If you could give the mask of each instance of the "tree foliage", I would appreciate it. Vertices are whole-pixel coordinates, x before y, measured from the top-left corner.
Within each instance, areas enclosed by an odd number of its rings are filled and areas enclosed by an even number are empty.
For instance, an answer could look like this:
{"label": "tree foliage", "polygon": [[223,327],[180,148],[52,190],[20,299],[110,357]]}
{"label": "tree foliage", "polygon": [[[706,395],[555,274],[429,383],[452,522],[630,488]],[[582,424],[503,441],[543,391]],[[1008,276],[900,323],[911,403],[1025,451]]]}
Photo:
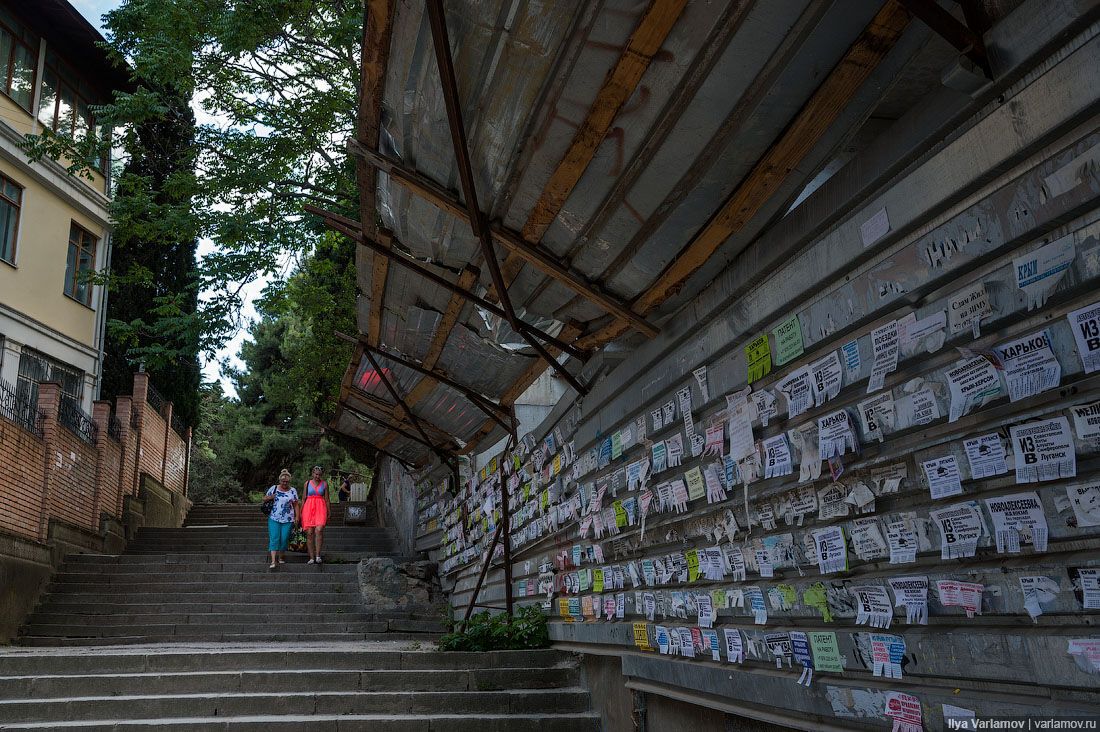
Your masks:
{"label": "tree foliage", "polygon": [[[90,160],[96,145],[126,149],[131,161],[118,178],[111,214],[123,261],[106,278],[117,307],[109,324],[109,349],[120,374],[143,362],[155,381],[177,404],[185,401],[172,385],[197,394],[196,353],[212,355],[240,329],[245,285],[259,279],[272,280],[259,307],[261,316],[241,354],[245,367],[231,373],[240,397],[235,401],[208,384],[188,411],[208,423],[197,435],[195,479],[218,491],[237,491],[270,481],[280,467],[302,461],[349,461],[348,454],[319,435],[333,412],[350,349],[335,339],[333,330],[355,331],[354,244],[318,229],[317,220],[302,213],[304,200],[357,216],[354,169],[345,149],[355,125],[363,12],[360,0],[125,0],[105,17],[109,51],[132,69],[133,87],[95,110],[98,119],[116,132],[111,140],[70,139],[47,132],[27,142],[29,152],[70,161]],[[74,176],[85,172],[76,162],[69,167]]]}
{"label": "tree foliage", "polygon": [[[186,163],[173,174],[159,177],[132,167],[120,178],[111,211],[117,239],[164,243],[192,237],[208,240],[191,283],[158,295],[144,318],[114,320],[110,325],[117,343],[125,344],[130,363],[143,362],[151,369],[171,367],[196,349],[211,355],[240,329],[244,286],[256,279],[278,277],[290,259],[309,253],[319,240],[314,220],[302,212],[302,201],[312,200],[339,211],[355,212],[354,175],[344,144],[354,128],[358,85],[362,8],[359,0],[270,0],[244,3],[231,0],[127,0],[104,17],[111,52],[131,66],[135,90],[115,93],[113,102],[96,108],[97,117],[117,132],[113,140],[98,142],[141,155],[150,141],[144,133],[158,125],[175,125],[184,100],[193,100],[200,112]],[[77,161],[91,159],[88,148],[98,141],[67,139],[46,131],[27,145],[32,154]],[[111,289],[158,284],[153,269],[139,266],[110,273]],[[80,163],[69,166],[78,175]]]}
{"label": "tree foliage", "polygon": [[249,491],[272,484],[280,469],[288,466],[300,483],[313,463],[341,471],[366,473],[369,469],[356,457],[372,462],[370,454],[351,455],[345,448],[322,434],[322,428],[334,415],[342,376],[352,353],[348,345],[332,336],[334,330],[354,329],[355,287],[354,244],[345,238],[323,233],[314,254],[306,257],[291,276],[270,286],[260,306],[261,318],[253,324],[239,354],[244,367],[229,371],[239,398],[227,398],[219,385],[204,385],[201,423],[193,453],[193,485],[199,496],[219,500],[242,497]]}

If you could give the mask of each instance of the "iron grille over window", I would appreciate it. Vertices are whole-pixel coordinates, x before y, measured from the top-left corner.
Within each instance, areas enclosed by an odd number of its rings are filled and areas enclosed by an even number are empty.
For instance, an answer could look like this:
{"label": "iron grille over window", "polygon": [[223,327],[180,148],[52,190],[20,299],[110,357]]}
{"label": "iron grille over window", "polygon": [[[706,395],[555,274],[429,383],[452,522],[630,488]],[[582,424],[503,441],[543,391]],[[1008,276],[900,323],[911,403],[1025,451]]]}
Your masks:
{"label": "iron grille over window", "polygon": [[18,396],[37,405],[38,385],[44,382],[55,382],[61,385],[62,396],[71,398],[79,403],[82,397],[83,385],[83,372],[36,351],[24,347],[21,352],[16,389]]}
{"label": "iron grille over window", "polygon": [[81,409],[78,402],[68,397],[62,397],[59,409],[59,422],[87,443],[95,443],[98,433],[98,428],[92,420],[90,416]]}
{"label": "iron grille over window", "polygon": [[37,408],[36,400],[31,400],[18,394],[17,389],[5,381],[0,380],[0,414],[41,438],[43,435],[41,414]]}

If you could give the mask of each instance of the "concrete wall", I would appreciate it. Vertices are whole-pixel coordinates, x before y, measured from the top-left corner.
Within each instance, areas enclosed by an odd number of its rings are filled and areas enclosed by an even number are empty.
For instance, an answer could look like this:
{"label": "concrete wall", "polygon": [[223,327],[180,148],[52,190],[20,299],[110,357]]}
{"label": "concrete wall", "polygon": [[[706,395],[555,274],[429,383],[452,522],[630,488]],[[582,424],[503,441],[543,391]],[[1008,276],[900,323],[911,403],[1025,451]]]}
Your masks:
{"label": "concrete wall", "polygon": [[[533,434],[543,459],[524,453],[518,476],[493,474],[452,498],[424,490],[420,537],[432,537],[456,607],[468,603],[494,521],[480,510],[510,484],[513,590],[523,603],[538,603],[552,616],[551,637],[563,647],[619,661],[622,687],[642,693],[651,729],[882,729],[890,691],[916,695],[927,728],[941,728],[945,703],[985,714],[1098,716],[1099,671],[1067,651],[1069,640],[1095,638],[1096,609],[1084,607],[1080,573],[1100,568],[1100,528],[1070,506],[1070,497],[1100,480],[1100,441],[1070,430],[1076,469],[1033,483],[1016,478],[1023,447],[1009,438],[1013,426],[1072,416],[1071,407],[1100,399],[1100,375],[1087,373],[1067,314],[1098,302],[1100,280],[1100,28],[1093,24],[1095,4],[1024,2],[986,37],[998,50],[999,87],[984,91],[949,130],[902,121],[785,217],[774,223],[648,341],[594,384],[583,400],[563,399]],[[766,477],[744,461],[736,470],[719,455],[691,454],[690,434],[721,428],[721,454],[729,453],[727,398],[749,385],[745,346],[764,333],[774,358],[777,328],[792,319],[803,344],[794,358],[752,379],[751,390],[777,399],[775,415],[749,417],[757,455],[762,441],[785,435],[792,443],[793,473]],[[949,372],[965,358],[1046,330],[1060,371],[1054,387],[1009,400],[1002,371],[994,372],[1001,391],[953,416]],[[714,603],[717,633],[736,633],[746,649],[743,663],[711,660],[708,648],[692,659],[637,650],[637,631],[655,646],[658,627],[700,631],[699,598]],[[995,542],[990,499],[1036,492],[1050,545],[1009,553]],[[766,634],[832,633],[844,670],[816,673],[810,687],[798,684],[801,666],[768,648]],[[795,415],[779,384],[795,372],[835,354],[843,364],[837,390]],[[872,331],[888,323],[944,317],[927,337],[902,342],[897,368],[872,387]],[[984,527],[974,551],[951,557],[931,512],[972,501]],[[1031,256],[1054,241],[1074,254],[1043,299],[1031,296],[1017,284]],[[923,576],[928,582],[927,625],[907,621],[887,582],[899,576]],[[851,421],[853,439],[831,467],[813,455],[826,418],[840,411]],[[952,329],[945,319],[964,291],[984,284],[991,308],[979,328]],[[708,579],[689,569],[652,582],[642,578],[650,562],[676,560],[691,568],[708,547],[721,551],[722,579]],[[1005,468],[984,476],[972,467],[962,443],[988,434],[1006,452]],[[660,505],[661,490],[715,468],[719,491],[687,497],[682,509]],[[889,630],[876,630],[857,617],[860,586],[882,588],[892,611]],[[953,456],[961,475],[954,494],[934,498],[923,462]],[[890,562],[887,525],[905,520],[916,532],[916,559]],[[937,581],[977,583],[983,589],[973,618],[937,590]],[[884,633],[902,649],[897,679],[876,668],[874,648]],[[867,397],[886,397],[893,407],[879,434],[869,431],[860,418]],[[845,541],[837,565],[821,565],[814,534],[839,530]],[[657,470],[655,446],[683,439],[683,464]],[[1040,616],[1030,618],[1021,579],[1045,577]],[[619,684],[608,660],[590,661],[592,683],[608,690]],[[499,562],[490,573],[478,602],[498,603],[504,593]],[[623,730],[623,697],[609,692],[605,722]],[[886,212],[886,234],[866,242],[864,225]],[[623,587],[593,587],[597,572],[611,576],[625,574]],[[621,600],[624,615],[603,620],[602,601]],[[745,558],[745,577],[734,576],[725,557],[737,553]],[[642,485],[627,485],[631,465],[653,473]],[[675,417],[655,422],[653,413],[671,400]],[[653,498],[643,530],[638,501]],[[617,510],[629,506],[634,517],[616,526]],[[889,469],[905,473],[896,485],[881,477]],[[691,373],[706,367],[706,394]],[[755,596],[762,605],[760,618],[749,609]],[[833,492],[853,502],[827,502]],[[686,414],[678,394],[691,395]],[[911,148],[922,153],[902,165]]]}
{"label": "concrete wall", "polygon": [[394,529],[397,537],[398,551],[404,556],[410,556],[416,553],[416,539],[418,520],[417,491],[413,476],[399,464],[388,458],[382,458],[378,473],[375,477],[374,502],[383,526]]}

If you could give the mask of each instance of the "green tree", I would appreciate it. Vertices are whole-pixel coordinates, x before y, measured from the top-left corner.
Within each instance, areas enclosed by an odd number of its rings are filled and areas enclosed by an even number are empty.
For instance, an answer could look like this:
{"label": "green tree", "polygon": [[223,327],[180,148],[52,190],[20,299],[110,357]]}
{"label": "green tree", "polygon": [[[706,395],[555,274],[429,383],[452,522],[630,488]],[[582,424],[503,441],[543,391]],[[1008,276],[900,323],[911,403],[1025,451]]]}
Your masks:
{"label": "green tree", "polygon": [[[214,250],[201,258],[187,283],[161,283],[148,265],[115,269],[108,279],[114,292],[133,285],[152,288],[158,293],[143,317],[119,317],[110,322],[113,343],[125,345],[127,359],[144,362],[149,370],[175,369],[197,349],[211,355],[240,328],[243,286],[257,278],[277,276],[288,255],[299,256],[312,250],[319,240],[313,218],[302,213],[303,199],[350,213],[355,213],[354,175],[344,144],[354,129],[358,86],[362,9],[358,0],[273,0],[245,3],[222,0],[127,0],[104,17],[111,52],[132,67],[135,90],[116,93],[113,102],[96,109],[99,118],[118,133],[112,140],[68,139],[46,132],[26,143],[32,154],[77,161],[91,159],[88,147],[111,145],[143,156],[150,141],[147,131],[159,125],[171,128],[181,122],[180,100],[193,100],[204,112],[194,130],[194,145],[183,155],[167,155],[182,167],[168,175],[145,174],[136,165],[119,182],[112,210],[117,238],[153,247],[208,237]],[[69,166],[74,176],[86,171],[79,162]],[[178,130],[181,142],[187,133],[182,124]]]}
{"label": "green tree", "polygon": [[227,399],[219,386],[204,386],[202,423],[196,435],[194,459],[202,462],[191,473],[209,485],[194,495],[221,500],[228,494],[240,496],[271,484],[281,467],[290,468],[299,483],[314,463],[330,469],[368,474],[375,457],[371,451],[359,450],[325,434],[323,429],[335,412],[339,385],[351,354],[351,347],[332,336],[333,331],[354,328],[355,288],[354,244],[345,238],[320,233],[316,251],[304,258],[290,278],[271,284],[260,306],[261,318],[253,324],[239,354],[244,367],[229,371],[238,399]]}
{"label": "green tree", "polygon": [[[174,414],[193,426],[199,417],[199,330],[195,315],[198,305],[198,281],[195,257],[198,241],[190,204],[196,189],[194,171],[194,116],[187,100],[178,94],[160,96],[170,103],[164,113],[135,125],[135,134],[128,139],[128,162],[119,179],[119,193],[113,213],[116,229],[113,241],[112,268],[125,287],[116,286],[108,299],[108,324],[102,396],[107,400],[130,392],[135,365],[149,361],[147,370],[157,389],[174,404]],[[152,225],[151,218],[166,216],[176,224],[169,229]]]}

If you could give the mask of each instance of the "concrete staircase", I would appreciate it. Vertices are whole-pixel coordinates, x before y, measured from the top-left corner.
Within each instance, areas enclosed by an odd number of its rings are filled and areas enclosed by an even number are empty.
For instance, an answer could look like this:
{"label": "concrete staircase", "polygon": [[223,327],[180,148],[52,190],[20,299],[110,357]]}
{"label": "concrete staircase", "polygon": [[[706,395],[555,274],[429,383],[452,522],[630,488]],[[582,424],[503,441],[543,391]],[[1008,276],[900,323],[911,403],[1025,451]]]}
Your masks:
{"label": "concrete staircase", "polygon": [[226,647],[181,647],[0,650],[0,729],[112,731],[153,730],[164,732],[207,730],[246,730],[319,732],[363,730],[374,732],[509,732],[516,730],[547,732],[594,732],[599,729],[598,717],[589,711],[589,694],[582,688],[575,659],[555,651],[523,651],[470,654],[408,649],[406,644],[378,642],[348,645]]}
{"label": "concrete staircase", "polygon": [[22,633],[19,646],[0,650],[0,729],[109,731],[332,732],[540,731],[545,732],[594,732],[600,728],[573,656],[550,650],[474,654],[437,652],[433,642],[443,627],[435,611],[381,610],[364,605],[354,560],[393,553],[391,536],[380,527],[328,527],[325,556],[334,561],[307,566],[301,556],[269,573],[263,516],[253,507],[196,507],[183,529],[144,529],[122,556],[75,555],[68,559]]}
{"label": "concrete staircase", "polygon": [[379,527],[326,527],[322,565],[305,565],[305,554],[287,553],[287,564],[268,571],[266,521],[256,506],[224,506],[195,508],[182,529],[142,528],[123,556],[71,555],[54,577],[43,600],[24,626],[18,642],[22,645],[59,646],[204,641],[237,642],[260,641],[334,641],[434,637],[444,629],[436,611],[377,611],[361,604],[356,563],[361,558],[394,555],[391,533]]}

